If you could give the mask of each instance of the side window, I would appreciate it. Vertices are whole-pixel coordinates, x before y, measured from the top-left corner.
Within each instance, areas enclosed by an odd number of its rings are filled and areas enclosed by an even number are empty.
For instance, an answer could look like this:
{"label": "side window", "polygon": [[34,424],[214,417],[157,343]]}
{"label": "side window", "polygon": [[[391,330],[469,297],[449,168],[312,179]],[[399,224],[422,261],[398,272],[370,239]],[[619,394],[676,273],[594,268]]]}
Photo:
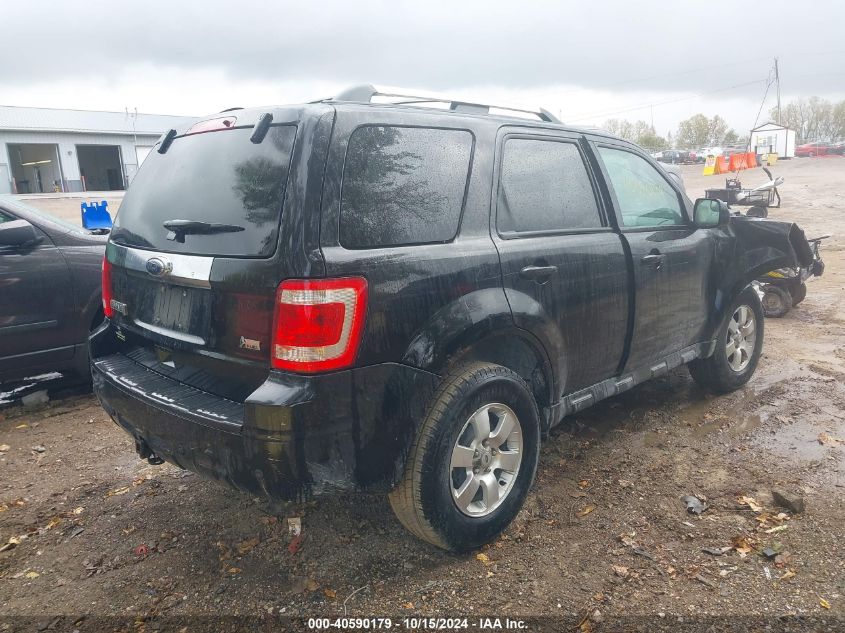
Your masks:
{"label": "side window", "polygon": [[618,201],[623,225],[627,227],[636,227],[672,225],[682,225],[686,223],[678,194],[658,171],[643,158],[631,152],[600,146],[599,151]]}
{"label": "side window", "polygon": [[350,138],[343,172],[340,218],[340,243],[347,248],[367,248],[451,241],[455,237],[461,216],[473,145],[473,136],[467,131],[455,130],[382,126],[365,126],[354,131]]}
{"label": "side window", "polygon": [[14,218],[6,213],[4,211],[0,210],[0,223],[8,222],[13,220]]}
{"label": "side window", "polygon": [[516,232],[549,231],[596,228],[602,225],[594,193],[585,164],[577,145],[571,142],[517,138],[510,138],[505,142],[498,195],[497,216],[497,230],[503,234]]}

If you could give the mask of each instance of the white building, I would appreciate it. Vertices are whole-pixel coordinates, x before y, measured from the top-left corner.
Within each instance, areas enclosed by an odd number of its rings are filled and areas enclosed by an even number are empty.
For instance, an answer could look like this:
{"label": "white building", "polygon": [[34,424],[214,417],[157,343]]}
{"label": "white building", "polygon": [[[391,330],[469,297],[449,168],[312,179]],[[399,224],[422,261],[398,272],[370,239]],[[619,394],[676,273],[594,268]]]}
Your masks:
{"label": "white building", "polygon": [[161,134],[186,122],[190,118],[164,115],[6,106],[0,106],[0,193],[30,193],[123,190],[133,178],[139,166]]}
{"label": "white building", "polygon": [[781,125],[772,122],[768,122],[751,130],[751,147],[757,155],[773,153],[777,153],[779,158],[793,158],[795,155],[795,131]]}

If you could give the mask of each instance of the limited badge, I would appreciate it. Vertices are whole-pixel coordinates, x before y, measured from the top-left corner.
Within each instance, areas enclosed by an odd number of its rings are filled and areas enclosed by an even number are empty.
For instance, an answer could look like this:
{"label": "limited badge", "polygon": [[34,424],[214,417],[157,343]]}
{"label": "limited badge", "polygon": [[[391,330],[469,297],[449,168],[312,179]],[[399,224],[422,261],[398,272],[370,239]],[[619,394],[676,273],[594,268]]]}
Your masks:
{"label": "limited badge", "polygon": [[240,337],[239,346],[240,348],[255,351],[260,351],[260,341],[243,337],[243,336]]}

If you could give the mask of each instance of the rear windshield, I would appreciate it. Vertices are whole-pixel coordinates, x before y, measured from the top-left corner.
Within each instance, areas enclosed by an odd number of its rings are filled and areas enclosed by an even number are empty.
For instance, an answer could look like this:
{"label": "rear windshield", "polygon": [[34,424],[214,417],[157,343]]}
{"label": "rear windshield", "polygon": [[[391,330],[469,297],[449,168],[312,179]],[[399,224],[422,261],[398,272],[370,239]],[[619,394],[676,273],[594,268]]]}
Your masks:
{"label": "rear windshield", "polygon": [[[274,252],[296,130],[295,126],[273,126],[260,144],[251,143],[252,127],[196,134],[175,139],[164,155],[152,150],[131,184],[120,207],[111,236],[112,241],[124,245],[169,252],[226,256],[270,256]],[[201,233],[201,227],[175,234],[162,224],[175,220],[228,226]]]}

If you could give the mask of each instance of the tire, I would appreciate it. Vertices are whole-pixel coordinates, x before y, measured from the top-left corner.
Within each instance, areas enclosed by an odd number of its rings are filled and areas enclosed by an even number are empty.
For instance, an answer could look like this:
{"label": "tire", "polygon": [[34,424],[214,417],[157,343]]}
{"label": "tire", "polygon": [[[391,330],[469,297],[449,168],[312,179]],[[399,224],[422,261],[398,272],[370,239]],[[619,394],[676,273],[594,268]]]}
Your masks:
{"label": "tire", "polygon": [[[762,351],[764,331],[764,315],[760,299],[753,287],[748,286],[739,295],[727,311],[716,337],[716,349],[710,357],[696,360],[689,364],[689,371],[696,383],[704,389],[716,393],[728,393],[736,390],[748,382],[756,369]],[[736,332],[740,333],[744,352],[737,362],[737,345]],[[751,338],[751,332],[747,331],[747,320],[749,316],[753,318],[753,342]],[[738,319],[740,326],[746,322],[746,327],[736,327]],[[741,312],[743,307],[746,311],[743,317]],[[731,353],[732,342],[735,352]]]}
{"label": "tire", "polygon": [[750,207],[746,213],[746,216],[750,217],[767,218],[768,216],[768,208],[763,206],[756,205]]}
{"label": "tire", "polygon": [[792,301],[792,307],[796,306],[802,302],[806,297],[807,292],[807,288],[806,283],[802,282],[801,283],[789,289]]}
{"label": "tire", "polygon": [[766,317],[773,318],[780,318],[786,315],[794,305],[792,295],[786,290],[779,286],[767,284],[763,288],[764,294],[762,301],[763,310]]}
{"label": "tire", "polygon": [[[518,513],[534,480],[539,456],[540,426],[538,409],[530,388],[520,376],[505,367],[486,363],[471,363],[460,367],[445,377],[433,398],[427,415],[417,434],[406,463],[402,480],[389,495],[389,502],[398,520],[416,536],[442,549],[458,552],[477,548],[493,539],[505,529]],[[496,431],[502,430],[511,413],[515,417],[517,433],[508,435],[503,450],[495,451]],[[480,445],[476,428],[484,428],[484,419],[489,425],[488,438],[494,442],[492,447]],[[497,464],[513,467],[513,472],[495,468]],[[495,501],[487,504],[489,493]],[[465,494],[458,504],[461,490]]]}

